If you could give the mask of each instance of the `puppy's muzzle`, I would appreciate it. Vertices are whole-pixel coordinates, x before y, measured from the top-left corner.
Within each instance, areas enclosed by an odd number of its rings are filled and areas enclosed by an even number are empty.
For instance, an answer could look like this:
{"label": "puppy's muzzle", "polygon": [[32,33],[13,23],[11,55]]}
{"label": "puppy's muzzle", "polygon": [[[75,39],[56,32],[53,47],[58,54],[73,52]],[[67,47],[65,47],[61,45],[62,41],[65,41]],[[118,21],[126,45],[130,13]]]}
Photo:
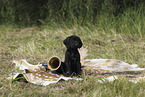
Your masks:
{"label": "puppy's muzzle", "polygon": [[71,47],[72,48],[78,48],[79,46],[78,42],[74,42]]}

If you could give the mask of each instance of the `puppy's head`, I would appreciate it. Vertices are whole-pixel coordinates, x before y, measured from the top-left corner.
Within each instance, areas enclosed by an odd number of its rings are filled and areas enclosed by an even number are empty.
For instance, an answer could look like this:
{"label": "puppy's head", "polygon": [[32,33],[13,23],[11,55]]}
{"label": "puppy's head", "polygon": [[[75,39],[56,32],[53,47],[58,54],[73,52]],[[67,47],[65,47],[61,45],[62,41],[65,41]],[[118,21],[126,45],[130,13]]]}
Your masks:
{"label": "puppy's head", "polygon": [[76,35],[72,35],[72,36],[67,37],[63,42],[66,47],[69,48],[75,49],[80,48],[82,47],[82,43],[81,39],[77,36]]}

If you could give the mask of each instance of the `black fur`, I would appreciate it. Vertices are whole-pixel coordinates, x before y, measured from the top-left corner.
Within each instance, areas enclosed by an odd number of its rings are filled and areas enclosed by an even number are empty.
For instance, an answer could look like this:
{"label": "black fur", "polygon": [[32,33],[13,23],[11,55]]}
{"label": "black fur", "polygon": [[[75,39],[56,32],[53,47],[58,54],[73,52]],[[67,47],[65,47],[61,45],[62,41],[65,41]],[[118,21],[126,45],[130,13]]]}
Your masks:
{"label": "black fur", "polygon": [[64,72],[66,76],[71,76],[76,75],[76,76],[80,75],[81,71],[81,70],[80,55],[78,51],[79,50],[77,49],[82,47],[82,43],[81,39],[77,36],[75,35],[74,35],[67,37],[63,42],[64,44],[67,48],[65,55],[65,60],[62,68],[63,70],[63,74]]}

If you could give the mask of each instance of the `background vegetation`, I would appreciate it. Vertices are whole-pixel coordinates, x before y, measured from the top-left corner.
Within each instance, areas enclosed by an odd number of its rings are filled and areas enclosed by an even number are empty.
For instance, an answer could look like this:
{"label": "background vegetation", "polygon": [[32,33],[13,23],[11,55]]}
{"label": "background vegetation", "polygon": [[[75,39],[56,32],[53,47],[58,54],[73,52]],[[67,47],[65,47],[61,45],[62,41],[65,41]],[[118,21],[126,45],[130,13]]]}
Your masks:
{"label": "background vegetation", "polygon": [[98,16],[102,14],[108,13],[109,15],[113,15],[117,16],[121,14],[126,10],[129,8],[137,8],[141,5],[144,5],[145,1],[143,0],[98,0],[42,0],[1,0],[0,3],[0,23],[10,23],[14,25],[15,24],[28,26],[29,25],[36,24],[34,25],[38,24],[38,25],[50,22],[60,22],[65,21],[69,22],[69,24],[76,22],[79,24],[86,24],[89,22],[96,24],[98,20]]}
{"label": "background vegetation", "polygon": [[92,75],[81,75],[85,79],[81,81],[72,80],[64,81],[44,87],[36,85],[30,83],[18,82],[17,81],[13,82],[6,79],[12,71],[16,71],[12,62],[13,59],[25,59],[29,62],[33,64],[47,62],[48,59],[53,56],[59,56],[63,61],[64,55],[66,49],[62,42],[68,35],[76,34],[82,39],[84,47],[88,47],[88,58],[98,58],[117,59],[132,64],[137,64],[141,67],[145,67],[145,4],[144,0],[102,0],[36,0],[38,1],[30,0],[1,0],[0,3],[0,65],[0,96],[34,96],[38,97],[47,96],[58,96],[60,97],[64,96],[79,97],[83,96],[84,97],[107,97],[121,96],[130,97],[144,97],[145,93],[145,85],[144,81],[134,84],[136,83],[129,82],[127,78],[120,78],[112,82],[98,83],[96,77]]}

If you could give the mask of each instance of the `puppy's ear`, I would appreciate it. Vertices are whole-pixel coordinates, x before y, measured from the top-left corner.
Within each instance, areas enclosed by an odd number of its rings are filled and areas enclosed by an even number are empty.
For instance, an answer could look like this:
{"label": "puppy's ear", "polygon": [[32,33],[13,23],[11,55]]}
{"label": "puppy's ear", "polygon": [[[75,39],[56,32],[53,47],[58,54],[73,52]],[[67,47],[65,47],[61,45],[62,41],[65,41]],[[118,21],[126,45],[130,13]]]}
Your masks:
{"label": "puppy's ear", "polygon": [[80,38],[79,39],[79,44],[78,48],[81,48],[83,44]]}
{"label": "puppy's ear", "polygon": [[68,48],[70,48],[70,40],[71,36],[68,37],[63,41],[64,45]]}

